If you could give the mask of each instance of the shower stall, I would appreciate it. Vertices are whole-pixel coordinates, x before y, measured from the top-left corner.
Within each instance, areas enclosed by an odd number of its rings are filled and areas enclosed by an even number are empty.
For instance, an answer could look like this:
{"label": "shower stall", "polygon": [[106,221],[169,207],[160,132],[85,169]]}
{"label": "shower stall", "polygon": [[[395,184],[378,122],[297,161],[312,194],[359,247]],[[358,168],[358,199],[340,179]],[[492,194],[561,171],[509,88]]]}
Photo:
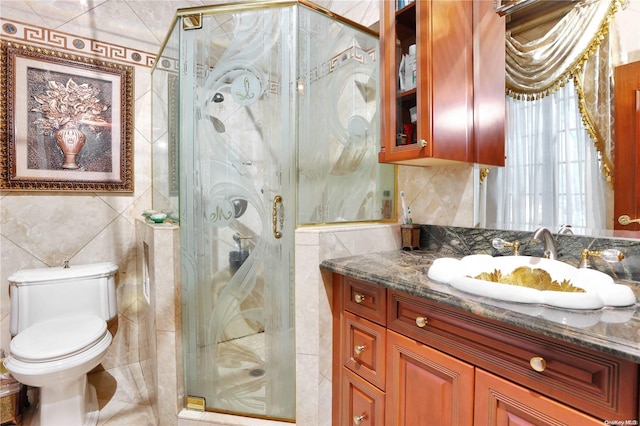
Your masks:
{"label": "shower stall", "polygon": [[310,3],[299,1],[263,1],[228,4],[179,10],[152,71],[153,207],[180,225],[181,299],[185,390],[191,402],[208,410],[275,419],[295,421],[294,256],[296,226],[394,219],[395,167],[376,163],[379,149],[378,38],[376,33]]}

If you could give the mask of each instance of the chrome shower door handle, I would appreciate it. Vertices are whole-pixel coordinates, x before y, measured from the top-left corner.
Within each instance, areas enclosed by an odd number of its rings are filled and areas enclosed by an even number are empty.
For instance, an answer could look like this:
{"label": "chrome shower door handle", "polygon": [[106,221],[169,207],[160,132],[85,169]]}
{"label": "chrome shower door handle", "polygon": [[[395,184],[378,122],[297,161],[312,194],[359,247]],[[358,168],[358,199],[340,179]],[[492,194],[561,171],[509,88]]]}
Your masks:
{"label": "chrome shower door handle", "polygon": [[282,196],[277,194],[274,198],[273,202],[272,219],[273,230],[273,234],[276,239],[280,239],[282,237],[282,233],[278,230],[278,204],[282,204]]}

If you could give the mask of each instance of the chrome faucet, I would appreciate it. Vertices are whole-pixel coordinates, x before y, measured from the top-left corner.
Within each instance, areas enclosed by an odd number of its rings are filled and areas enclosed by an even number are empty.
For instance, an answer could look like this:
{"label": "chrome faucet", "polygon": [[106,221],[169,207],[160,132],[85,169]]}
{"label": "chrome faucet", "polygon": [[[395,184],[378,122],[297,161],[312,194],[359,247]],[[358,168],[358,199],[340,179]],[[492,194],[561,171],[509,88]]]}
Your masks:
{"label": "chrome faucet", "polygon": [[544,242],[544,253],[545,257],[553,260],[557,260],[557,250],[556,243],[550,231],[545,227],[540,227],[536,229],[532,238],[532,241],[537,243],[540,242]]}

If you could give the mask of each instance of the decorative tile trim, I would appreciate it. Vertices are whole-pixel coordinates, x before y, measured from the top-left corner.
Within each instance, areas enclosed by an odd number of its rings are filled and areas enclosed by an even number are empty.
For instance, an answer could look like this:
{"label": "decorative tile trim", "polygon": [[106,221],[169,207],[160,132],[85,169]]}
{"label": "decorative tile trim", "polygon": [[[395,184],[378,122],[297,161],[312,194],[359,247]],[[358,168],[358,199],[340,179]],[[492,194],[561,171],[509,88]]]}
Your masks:
{"label": "decorative tile trim", "polygon": [[[310,78],[312,82],[320,79],[327,75],[331,74],[345,62],[351,60],[363,65],[370,61],[375,63],[377,60],[377,49],[371,49],[366,51],[354,46],[346,49],[336,55],[328,61],[310,70]],[[365,58],[368,56],[368,60]]]}
{"label": "decorative tile trim", "polygon": [[127,47],[83,37],[8,19],[0,18],[0,38],[18,40],[23,42],[45,46],[50,48],[63,49],[71,52],[83,54],[145,67],[152,67],[155,61],[155,54],[132,49]]}

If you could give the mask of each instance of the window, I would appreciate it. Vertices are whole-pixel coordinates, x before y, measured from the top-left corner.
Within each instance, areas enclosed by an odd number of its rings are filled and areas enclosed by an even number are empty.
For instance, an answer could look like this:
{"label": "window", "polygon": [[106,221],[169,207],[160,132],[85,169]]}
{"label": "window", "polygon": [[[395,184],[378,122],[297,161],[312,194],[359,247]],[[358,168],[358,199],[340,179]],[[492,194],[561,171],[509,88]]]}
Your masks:
{"label": "window", "polygon": [[507,126],[505,167],[491,170],[486,180],[486,226],[499,229],[531,230],[539,226],[546,226],[556,233],[564,225],[570,225],[576,230],[605,228],[605,192],[607,184],[600,172],[599,157],[594,145],[583,125],[578,108],[578,101],[573,80],[551,95],[534,101],[524,101],[507,98]]}

